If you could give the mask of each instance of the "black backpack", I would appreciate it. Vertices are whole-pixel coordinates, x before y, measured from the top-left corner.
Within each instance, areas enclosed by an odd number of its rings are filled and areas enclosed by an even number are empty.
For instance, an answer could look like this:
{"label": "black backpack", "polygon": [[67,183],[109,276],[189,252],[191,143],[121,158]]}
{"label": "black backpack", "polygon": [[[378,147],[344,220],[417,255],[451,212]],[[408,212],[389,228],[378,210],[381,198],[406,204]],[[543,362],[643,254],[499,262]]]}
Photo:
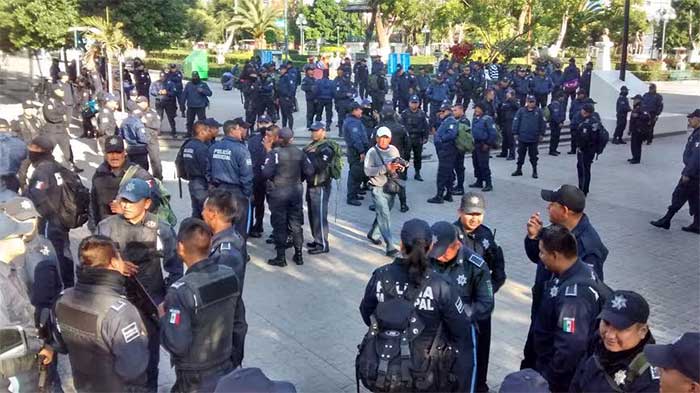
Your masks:
{"label": "black backpack", "polygon": [[418,315],[414,304],[418,296],[429,284],[431,280],[429,276],[421,286],[406,289],[400,296],[393,285],[385,289],[385,300],[379,303],[371,318],[371,325],[359,347],[356,359],[356,381],[358,393],[360,381],[371,392],[403,392],[407,391],[428,392],[438,391],[443,392],[455,391],[458,385],[457,377],[452,371],[457,359],[458,350],[445,340],[442,323],[438,329],[427,354],[416,349],[416,340],[421,334],[425,326]]}
{"label": "black backpack", "polygon": [[88,212],[90,200],[90,190],[84,186],[79,176],[68,168],[58,164],[56,174],[59,192],[56,196],[58,200],[56,211],[56,216],[64,227],[71,229],[78,228],[88,221]]}
{"label": "black backpack", "polygon": [[184,149],[191,138],[187,138],[182,144],[177,154],[175,159],[175,163],[177,175],[177,177],[181,179],[190,180],[189,176],[185,168],[184,156]]}

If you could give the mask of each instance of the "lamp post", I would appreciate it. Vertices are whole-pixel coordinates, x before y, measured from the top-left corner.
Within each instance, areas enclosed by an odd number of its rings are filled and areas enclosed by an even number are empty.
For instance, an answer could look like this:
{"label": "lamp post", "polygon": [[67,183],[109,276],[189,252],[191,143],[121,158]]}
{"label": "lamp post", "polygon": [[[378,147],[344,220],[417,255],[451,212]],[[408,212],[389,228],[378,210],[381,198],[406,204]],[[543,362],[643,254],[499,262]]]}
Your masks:
{"label": "lamp post", "polygon": [[299,14],[296,19],[296,23],[300,31],[300,54],[304,54],[305,52],[305,46],[304,35],[305,31],[304,31],[307,24],[307,21],[304,14]]}
{"label": "lamp post", "polygon": [[666,28],[668,21],[676,18],[676,13],[673,8],[669,6],[669,7],[660,10],[661,18],[663,22],[662,38],[661,53],[661,60],[663,60],[665,55],[665,48]]}
{"label": "lamp post", "polygon": [[430,55],[430,35],[431,31],[427,25],[420,31],[424,34],[425,44],[425,49],[424,51],[426,55]]}
{"label": "lamp post", "polygon": [[619,78],[621,81],[625,81],[626,76],[627,56],[628,52],[629,30],[630,0],[625,0],[624,9],[624,19],[622,43],[621,58],[620,73]]}

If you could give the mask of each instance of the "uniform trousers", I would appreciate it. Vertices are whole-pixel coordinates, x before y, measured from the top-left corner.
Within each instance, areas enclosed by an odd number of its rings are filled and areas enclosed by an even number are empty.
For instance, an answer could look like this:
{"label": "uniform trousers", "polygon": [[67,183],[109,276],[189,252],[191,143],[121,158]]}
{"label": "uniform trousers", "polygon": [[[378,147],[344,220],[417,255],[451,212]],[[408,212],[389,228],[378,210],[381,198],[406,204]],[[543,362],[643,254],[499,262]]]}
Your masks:
{"label": "uniform trousers", "polygon": [[316,104],[316,121],[321,121],[325,109],[325,120],[326,130],[329,130],[333,119],[332,112],[333,105],[332,100],[326,99],[320,99]]}
{"label": "uniform trousers", "polygon": [[187,136],[190,137],[193,135],[193,129],[192,129],[195,117],[195,115],[200,122],[206,119],[206,107],[196,108],[188,107],[186,113],[186,124]]}
{"label": "uniform trousers", "polygon": [[671,204],[668,208],[669,212],[670,213],[674,214],[680,210],[686,202],[688,202],[690,215],[695,216],[699,213],[700,199],[700,179],[696,177],[690,177],[688,181],[684,183],[680,179],[674,190],[672,195]]}
{"label": "uniform trousers", "polygon": [[328,222],[328,206],[332,185],[330,181],[326,184],[315,187],[307,186],[306,194],[306,198],[308,210],[308,215],[313,241],[324,249],[328,249],[329,245],[328,240],[329,229]]}
{"label": "uniform trousers", "polygon": [[415,133],[410,135],[409,142],[410,143],[406,150],[406,160],[409,161],[411,160],[411,156],[413,156],[413,166],[416,172],[420,172],[422,165],[423,136],[424,135]]}
{"label": "uniform trousers", "polygon": [[282,121],[282,127],[288,127],[293,130],[294,125],[294,121],[293,114],[295,105],[294,101],[294,97],[282,97],[279,99],[279,103]]}
{"label": "uniform trousers", "polygon": [[585,151],[577,150],[577,161],[578,185],[581,190],[587,195],[589,193],[589,189],[591,180],[591,167],[595,156],[595,152],[591,151]]}
{"label": "uniform trousers", "polygon": [[251,232],[263,232],[263,223],[265,211],[266,183],[266,181],[259,176],[254,176],[253,185],[253,190],[252,207],[254,219],[252,222]]}
{"label": "uniform trousers", "polygon": [[630,148],[633,161],[641,161],[642,145],[645,139],[642,133],[634,130],[631,134]]}
{"label": "uniform trousers", "polygon": [[616,127],[613,136],[613,140],[621,140],[623,136],[625,130],[627,126],[627,113],[617,113],[616,118]]}
{"label": "uniform trousers", "polygon": [[[486,182],[486,184],[491,184],[491,173],[489,164],[490,154],[490,147],[489,147],[483,143],[475,143],[475,148],[472,154],[472,161],[474,169],[475,178],[477,183],[481,183]],[[487,146],[485,150],[481,150],[485,148],[482,146]]]}
{"label": "uniform trousers", "polygon": [[529,155],[530,162],[535,169],[538,161],[538,142],[526,142],[518,141],[517,154],[517,164],[520,168],[524,163],[526,154]]}
{"label": "uniform trousers", "polygon": [[202,215],[203,205],[208,195],[208,186],[207,182],[205,178],[198,177],[190,180],[188,184],[188,187],[190,195],[192,211],[192,217],[201,219]]}
{"label": "uniform trousers", "polygon": [[302,231],[303,218],[302,185],[302,183],[285,186],[276,186],[268,190],[267,198],[271,213],[272,234],[275,241],[276,250],[284,250],[291,230],[291,235],[295,250],[301,250],[303,243],[303,229]]}

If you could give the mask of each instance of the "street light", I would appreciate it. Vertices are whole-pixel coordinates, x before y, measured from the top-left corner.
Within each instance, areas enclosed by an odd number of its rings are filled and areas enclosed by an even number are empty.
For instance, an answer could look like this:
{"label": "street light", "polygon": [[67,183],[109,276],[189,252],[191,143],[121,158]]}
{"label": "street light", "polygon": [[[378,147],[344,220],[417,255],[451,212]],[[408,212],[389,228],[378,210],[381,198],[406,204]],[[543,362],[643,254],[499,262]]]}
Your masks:
{"label": "street light", "polygon": [[299,14],[296,19],[296,23],[299,28],[300,32],[300,54],[304,54],[305,52],[305,46],[304,35],[305,31],[304,31],[307,24],[307,19],[306,19],[304,14]]}
{"label": "street light", "polygon": [[425,44],[425,53],[428,54],[430,53],[430,44],[429,39],[430,41],[430,35],[431,31],[427,25],[425,25],[421,32],[424,34]]}
{"label": "street light", "polygon": [[664,58],[665,52],[665,48],[666,28],[668,21],[676,18],[676,13],[673,8],[669,6],[668,8],[664,8],[658,11],[660,12],[663,23],[662,39],[661,52],[661,60],[665,59]]}

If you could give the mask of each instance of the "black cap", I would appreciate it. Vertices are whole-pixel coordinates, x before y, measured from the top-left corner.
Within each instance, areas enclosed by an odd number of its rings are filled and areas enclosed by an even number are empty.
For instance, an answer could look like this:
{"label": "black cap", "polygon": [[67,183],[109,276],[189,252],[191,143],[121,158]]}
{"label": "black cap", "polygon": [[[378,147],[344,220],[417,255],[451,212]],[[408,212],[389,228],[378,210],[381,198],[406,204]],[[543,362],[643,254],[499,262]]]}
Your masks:
{"label": "black cap", "polygon": [[350,113],[351,112],[357,109],[361,109],[362,108],[360,104],[355,101],[352,101],[349,105],[348,109]]}
{"label": "black cap", "polygon": [[216,119],[212,118],[208,118],[203,121],[203,122],[206,126],[211,127],[218,128],[222,127],[222,124],[217,121]]}
{"label": "black cap", "polygon": [[457,238],[457,230],[454,225],[446,221],[439,221],[431,226],[432,232],[436,239],[430,252],[430,257],[434,258],[438,258],[444,254],[448,248]]}
{"label": "black cap", "polygon": [[462,196],[460,206],[460,210],[465,213],[485,213],[485,201],[482,193],[474,192],[468,192]]}
{"label": "black cap", "polygon": [[257,123],[273,123],[272,119],[267,115],[263,114],[264,115],[259,116],[257,121],[259,122]]}
{"label": "black cap", "polygon": [[613,292],[606,302],[598,318],[604,320],[616,328],[622,330],[626,329],[636,323],[646,323],[649,316],[649,306],[645,299],[640,295],[632,291],[620,291]]}
{"label": "black cap", "polygon": [[421,240],[428,244],[432,241],[433,233],[429,225],[426,221],[419,219],[412,219],[405,222],[402,227],[400,235],[400,238],[403,244],[408,245],[415,244],[416,241]]}
{"label": "black cap", "polygon": [[581,109],[587,113],[593,113],[595,110],[594,106],[592,103],[588,103],[588,102],[583,105],[582,105]]}
{"label": "black cap", "polygon": [[292,129],[288,127],[284,127],[279,130],[278,135],[279,138],[285,140],[289,140],[293,138],[294,137],[294,133]]}
{"label": "black cap", "polygon": [[45,135],[41,135],[37,136],[31,140],[31,144],[35,145],[39,147],[43,150],[48,152],[52,152],[55,146],[55,144],[53,140],[49,137]]}
{"label": "black cap", "polygon": [[548,382],[535,370],[528,368],[507,375],[500,386],[499,393],[549,393],[550,391]]}
{"label": "black cap", "polygon": [[439,108],[439,111],[444,111],[453,109],[452,108],[452,106],[450,102],[446,100],[445,102],[444,100]]}
{"label": "black cap", "polygon": [[688,378],[695,382],[700,382],[700,333],[696,332],[689,332],[684,334],[672,344],[666,345],[655,345],[649,344],[645,346],[644,353],[652,366],[668,369],[673,369],[678,371]]}
{"label": "black cap", "polygon": [[627,92],[630,90],[626,87],[628,86],[622,86],[620,89],[621,92]]}
{"label": "black cap", "polygon": [[250,128],[251,125],[244,120],[243,118],[239,117],[236,118],[232,120],[232,121],[234,125],[239,126],[246,129]]}
{"label": "black cap", "polygon": [[695,109],[694,111],[687,115],[689,116],[686,117],[691,118],[696,117],[700,117],[700,109]]}
{"label": "black cap", "polygon": [[125,149],[124,141],[122,137],[118,136],[112,136],[107,138],[105,142],[105,153],[118,152],[122,153]]}
{"label": "black cap", "polygon": [[326,128],[325,123],[321,121],[317,121],[313,123],[312,123],[310,127],[309,126],[309,131],[317,131]]}
{"label": "black cap", "polygon": [[404,67],[400,64],[397,64],[396,69],[398,70],[402,70],[403,68]]}
{"label": "black cap", "polygon": [[577,186],[564,184],[557,191],[547,190],[541,190],[541,196],[543,200],[550,202],[557,202],[571,210],[578,213],[583,212],[585,208],[585,204],[586,196]]}
{"label": "black cap", "polygon": [[409,102],[414,102],[418,103],[420,102],[420,98],[416,95],[412,95],[411,97],[410,95]]}
{"label": "black cap", "polygon": [[536,102],[536,99],[534,95],[527,95],[526,97],[526,101],[531,102]]}
{"label": "black cap", "polygon": [[[642,100],[643,97],[639,94],[638,94],[633,97],[631,98],[634,100]],[[700,111],[699,109],[698,111]]]}

